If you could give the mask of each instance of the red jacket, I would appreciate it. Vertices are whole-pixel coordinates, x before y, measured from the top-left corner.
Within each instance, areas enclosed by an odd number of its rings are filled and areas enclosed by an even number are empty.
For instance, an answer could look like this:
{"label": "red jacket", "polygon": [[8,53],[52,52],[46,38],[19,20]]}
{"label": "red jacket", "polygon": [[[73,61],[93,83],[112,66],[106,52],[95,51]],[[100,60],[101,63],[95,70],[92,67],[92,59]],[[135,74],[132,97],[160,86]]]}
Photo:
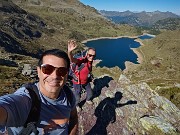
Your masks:
{"label": "red jacket", "polygon": [[76,84],[86,84],[88,80],[88,75],[92,70],[92,62],[88,61],[86,57],[82,58],[78,58],[77,60],[79,61],[76,63],[79,67],[82,63],[86,64],[84,66],[80,71],[81,72],[77,72],[75,73],[78,79],[78,82],[77,82],[73,80],[73,83]]}

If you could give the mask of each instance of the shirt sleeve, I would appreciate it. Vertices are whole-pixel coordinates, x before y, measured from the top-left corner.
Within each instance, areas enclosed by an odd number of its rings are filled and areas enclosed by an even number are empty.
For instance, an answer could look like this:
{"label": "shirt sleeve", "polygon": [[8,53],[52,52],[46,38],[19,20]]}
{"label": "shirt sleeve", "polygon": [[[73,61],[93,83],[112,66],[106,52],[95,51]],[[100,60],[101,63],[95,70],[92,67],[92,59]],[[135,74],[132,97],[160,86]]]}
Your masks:
{"label": "shirt sleeve", "polygon": [[9,127],[18,127],[24,125],[24,123],[25,123],[31,108],[31,101],[28,90],[25,89],[25,87],[21,87],[23,88],[18,89],[15,93],[6,95],[0,97],[0,106],[6,109],[6,110],[8,114],[8,116],[5,127],[6,126]]}

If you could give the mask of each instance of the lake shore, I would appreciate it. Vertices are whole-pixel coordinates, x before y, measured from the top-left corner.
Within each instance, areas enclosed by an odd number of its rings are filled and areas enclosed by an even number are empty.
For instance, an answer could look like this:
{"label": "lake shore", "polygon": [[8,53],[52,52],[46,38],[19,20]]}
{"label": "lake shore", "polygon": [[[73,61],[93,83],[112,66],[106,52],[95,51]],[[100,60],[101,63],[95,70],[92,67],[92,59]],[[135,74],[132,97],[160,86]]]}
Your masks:
{"label": "lake shore", "polygon": [[[82,41],[83,44],[89,42],[87,41],[92,41],[102,39],[112,39],[127,38],[134,38],[136,42],[137,42],[141,45],[139,46],[145,45],[141,42],[143,41],[137,38],[140,36],[119,36],[117,37],[102,37],[90,39]],[[143,56],[142,52],[138,52],[140,51],[136,48],[131,48],[135,54],[136,54],[138,58],[137,57],[137,61],[140,65],[143,61]],[[131,62],[127,61],[125,63],[125,67],[124,71],[127,72],[130,70],[134,69],[134,66],[132,65],[138,65]],[[98,64],[101,60],[97,60],[94,64],[94,66]],[[142,35],[145,35],[154,36],[152,35],[145,33]]]}
{"label": "lake shore", "polygon": [[102,37],[90,39],[84,40],[80,43],[84,43],[82,44],[89,42],[87,41],[92,41],[102,39],[112,39],[125,38],[138,38],[138,36],[120,36],[116,37]]}
{"label": "lake shore", "polygon": [[[143,61],[143,56],[142,52],[139,51],[138,48],[131,48],[136,55],[138,56],[137,61],[138,63],[142,63]],[[134,40],[140,44],[140,46],[143,46],[144,44],[143,45],[142,40],[138,39]]]}
{"label": "lake shore", "polygon": [[103,60],[98,59],[94,59],[96,60],[93,60],[93,66],[95,66]]}

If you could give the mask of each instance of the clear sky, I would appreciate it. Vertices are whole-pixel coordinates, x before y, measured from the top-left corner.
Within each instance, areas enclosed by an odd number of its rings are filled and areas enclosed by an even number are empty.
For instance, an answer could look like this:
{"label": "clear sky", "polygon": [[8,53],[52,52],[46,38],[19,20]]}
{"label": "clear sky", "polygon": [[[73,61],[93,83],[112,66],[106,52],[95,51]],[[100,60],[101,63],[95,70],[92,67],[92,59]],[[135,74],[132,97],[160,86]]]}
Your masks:
{"label": "clear sky", "polygon": [[180,0],[80,0],[83,4],[88,5],[97,9],[98,10],[116,11],[120,11],[120,12],[128,10],[131,11],[136,11],[140,12],[141,11],[145,11],[150,12],[159,10],[160,11],[165,12],[167,11],[172,12],[176,14],[180,15]]}

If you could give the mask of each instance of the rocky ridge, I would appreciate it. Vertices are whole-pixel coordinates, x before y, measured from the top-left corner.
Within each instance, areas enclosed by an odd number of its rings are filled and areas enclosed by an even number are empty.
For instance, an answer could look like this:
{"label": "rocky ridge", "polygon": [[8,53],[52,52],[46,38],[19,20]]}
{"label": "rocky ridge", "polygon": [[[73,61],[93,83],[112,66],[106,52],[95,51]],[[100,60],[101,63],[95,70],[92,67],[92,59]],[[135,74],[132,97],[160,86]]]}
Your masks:
{"label": "rocky ridge", "polygon": [[152,135],[156,134],[165,135],[175,135],[180,134],[180,110],[172,103],[164,97],[160,96],[153,90],[146,84],[148,83],[142,82],[137,84],[133,84],[125,75],[121,75],[118,82],[117,82],[110,77],[109,76],[105,76],[97,78],[94,82],[94,90],[95,94],[93,100],[94,104],[90,105],[82,101],[82,110],[78,112],[79,118],[79,134],[82,135],[86,134],[87,135],[103,134],[120,135],[118,134],[125,135],[133,135],[131,134],[137,135],[141,134],[146,135]]}
{"label": "rocky ridge", "polygon": [[[97,134],[100,135],[104,135],[108,134],[115,135],[151,135],[157,134],[164,135],[176,135],[180,134],[180,126],[179,122],[180,118],[180,110],[170,101],[164,97],[159,95],[155,90],[151,89],[147,83],[145,82],[134,83],[123,74],[121,74],[118,81],[115,80],[107,74],[102,75],[97,78],[91,84],[94,92],[93,99],[93,104],[89,104],[85,102],[85,93],[82,94],[82,100],[80,104],[81,110],[78,111],[79,121],[79,135],[93,135]],[[30,65],[25,65],[21,72],[26,76],[32,76],[34,72]]]}

